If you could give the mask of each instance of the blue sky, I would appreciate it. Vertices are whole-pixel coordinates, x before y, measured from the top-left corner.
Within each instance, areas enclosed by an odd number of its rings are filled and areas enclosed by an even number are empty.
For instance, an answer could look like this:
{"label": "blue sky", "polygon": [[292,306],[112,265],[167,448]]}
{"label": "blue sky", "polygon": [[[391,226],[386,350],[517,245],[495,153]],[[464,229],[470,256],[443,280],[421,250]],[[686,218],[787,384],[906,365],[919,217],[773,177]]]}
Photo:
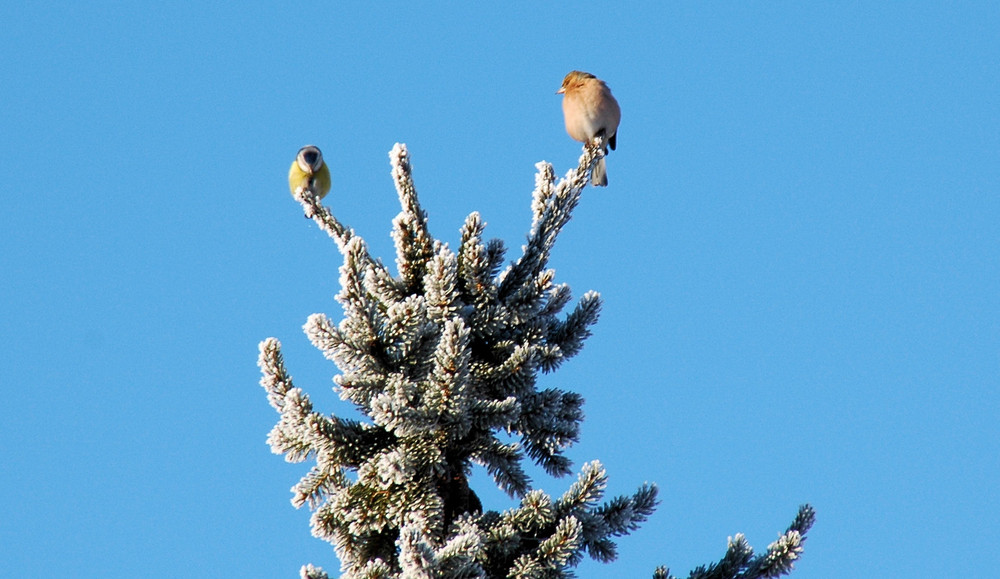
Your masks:
{"label": "blue sky", "polygon": [[[552,258],[558,281],[604,295],[603,315],[584,351],[542,384],[581,391],[587,401],[582,439],[569,453],[577,465],[600,458],[610,472],[610,494],[629,493],[646,480],[660,485],[662,504],[646,526],[619,542],[620,559],[611,566],[585,562],[580,577],[646,577],[661,562],[679,574],[716,559],[737,531],[762,550],[789,523],[800,503],[814,503],[819,517],[793,577],[991,577],[1000,564],[994,537],[1000,533],[1000,262],[1000,8],[994,3],[649,3],[493,6],[300,3],[286,8],[257,3],[190,4],[165,1],[152,3],[64,2],[1,7],[0,179],[6,206],[0,214],[0,325],[5,341],[0,482],[0,577],[293,577],[306,561],[337,571],[333,548],[309,535],[308,512],[291,508],[289,489],[307,469],[271,454],[264,439],[277,418],[258,383],[257,342],[272,335],[282,340],[289,369],[323,411],[349,413],[330,388],[335,368],[309,345],[300,327],[314,311],[337,317],[338,250],[289,197],[286,170],[300,145],[319,144],[334,174],[328,204],[391,262],[390,220],[399,212],[386,154],[397,140],[409,144],[418,189],[435,235],[455,245],[464,216],[478,209],[488,223],[487,234],[517,249],[528,229],[535,162],[548,160],[564,175],[581,151],[564,131],[557,88],[569,69],[589,70],[609,83],[624,110],[617,149],[608,160],[610,187],[587,191]],[[511,506],[479,471],[472,483],[491,509]],[[573,481],[538,477],[538,486],[557,496]]]}

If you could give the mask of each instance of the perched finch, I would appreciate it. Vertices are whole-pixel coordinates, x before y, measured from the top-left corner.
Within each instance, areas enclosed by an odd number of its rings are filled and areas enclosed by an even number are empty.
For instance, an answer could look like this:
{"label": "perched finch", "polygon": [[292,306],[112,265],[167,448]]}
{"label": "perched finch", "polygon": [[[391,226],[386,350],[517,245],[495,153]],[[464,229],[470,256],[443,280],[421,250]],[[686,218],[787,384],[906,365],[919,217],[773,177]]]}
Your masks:
{"label": "perched finch", "polygon": [[329,192],[331,185],[330,171],[324,162],[320,149],[312,145],[309,145],[300,149],[289,170],[289,186],[293,194],[299,189],[309,189],[321,199]]}
{"label": "perched finch", "polygon": [[[572,71],[564,78],[561,88],[555,93],[564,95],[562,104],[567,132],[573,139],[585,143],[593,143],[595,139],[599,139],[605,153],[616,148],[616,136],[621,114],[618,103],[605,83],[591,74],[579,71]],[[591,183],[596,186],[604,186],[608,184],[605,159],[601,158],[592,170]]]}

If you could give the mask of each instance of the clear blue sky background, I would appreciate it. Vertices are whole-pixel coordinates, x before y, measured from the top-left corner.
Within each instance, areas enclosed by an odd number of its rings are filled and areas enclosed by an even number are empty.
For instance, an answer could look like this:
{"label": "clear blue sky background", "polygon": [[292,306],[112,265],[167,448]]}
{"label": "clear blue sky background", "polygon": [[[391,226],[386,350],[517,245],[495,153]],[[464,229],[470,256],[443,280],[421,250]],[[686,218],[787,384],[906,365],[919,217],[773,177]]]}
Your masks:
{"label": "clear blue sky background", "polygon": [[[564,132],[557,87],[570,69],[590,70],[608,82],[624,109],[617,150],[609,159],[610,188],[587,190],[552,259],[558,280],[605,296],[604,314],[584,352],[542,384],[580,391],[587,401],[582,441],[569,452],[577,465],[598,457],[610,471],[610,494],[628,493],[646,480],[660,484],[663,504],[640,531],[621,540],[618,563],[581,565],[580,577],[647,577],[661,562],[680,575],[723,554],[727,537],[741,531],[761,550],[789,523],[800,503],[813,502],[819,516],[794,577],[993,577],[1000,566],[1000,304],[1000,114],[1000,9],[996,3],[658,3],[576,3],[560,6],[298,4],[149,2],[137,7],[95,0],[0,7],[0,186],[3,192],[0,301],[3,466],[0,470],[0,577],[293,577],[306,561],[337,571],[333,548],[309,535],[308,512],[291,508],[289,489],[307,469],[271,454],[264,439],[277,418],[258,383],[257,342],[271,335],[282,339],[290,370],[324,412],[348,412],[330,388],[335,368],[307,343],[300,326],[314,311],[340,318],[336,246],[303,215],[286,190],[286,170],[300,145],[319,144],[334,171],[333,209],[391,263],[390,222],[399,211],[386,155],[397,140],[410,146],[417,185],[435,235],[455,245],[464,216],[477,209],[489,224],[487,232],[517,249],[528,231],[535,162],[547,159],[564,175],[581,150]],[[479,471],[473,484],[492,509],[512,506]],[[572,481],[541,478],[538,486],[560,495]]]}

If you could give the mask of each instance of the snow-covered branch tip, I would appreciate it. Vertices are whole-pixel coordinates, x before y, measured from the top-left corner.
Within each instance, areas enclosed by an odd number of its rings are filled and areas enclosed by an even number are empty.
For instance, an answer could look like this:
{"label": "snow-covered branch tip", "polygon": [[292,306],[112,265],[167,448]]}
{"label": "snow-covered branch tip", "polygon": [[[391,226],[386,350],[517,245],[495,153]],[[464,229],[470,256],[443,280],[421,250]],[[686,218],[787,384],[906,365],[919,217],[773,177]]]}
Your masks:
{"label": "snow-covered branch tip", "polygon": [[566,176],[556,184],[552,165],[544,161],[537,164],[536,185],[533,194],[532,209],[533,219],[527,242],[523,248],[523,255],[500,276],[501,283],[500,290],[502,296],[507,296],[524,285],[525,281],[539,275],[547,266],[551,251],[559,234],[572,217],[573,211],[579,203],[582,191],[589,181],[589,176],[596,161],[604,155],[600,147],[585,145],[577,168],[567,172]]}
{"label": "snow-covered branch tip", "polygon": [[403,285],[410,291],[417,291],[426,272],[426,267],[434,254],[434,241],[428,229],[428,222],[426,214],[420,206],[413,180],[409,154],[405,144],[397,142],[390,153],[393,178],[401,206],[401,212],[393,221],[392,236],[396,245],[397,257],[396,262]]}
{"label": "snow-covered branch tip", "polygon": [[[689,579],[767,579],[789,574],[794,568],[793,564],[801,555],[806,534],[815,521],[815,512],[810,505],[806,504],[801,506],[792,524],[776,541],[770,544],[764,554],[754,556],[754,551],[742,533],[729,539],[727,551],[720,561],[709,565],[696,568],[689,574]],[[653,575],[654,579],[678,579],[670,574],[666,567],[658,567]]]}
{"label": "snow-covered branch tip", "polygon": [[347,244],[355,236],[354,231],[341,224],[326,206],[321,203],[321,199],[309,188],[300,188],[292,193],[294,199],[302,205],[306,217],[311,219],[336,242],[340,251],[344,252]]}

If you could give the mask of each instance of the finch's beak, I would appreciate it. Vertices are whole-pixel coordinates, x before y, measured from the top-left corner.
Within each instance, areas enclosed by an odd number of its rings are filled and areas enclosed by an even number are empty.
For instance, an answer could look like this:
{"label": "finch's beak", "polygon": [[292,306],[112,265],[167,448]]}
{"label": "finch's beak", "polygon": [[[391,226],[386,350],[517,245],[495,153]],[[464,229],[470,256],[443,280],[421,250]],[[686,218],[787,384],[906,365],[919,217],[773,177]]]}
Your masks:
{"label": "finch's beak", "polygon": [[565,89],[561,87],[559,90],[557,90],[555,94],[563,94],[565,93]]}

